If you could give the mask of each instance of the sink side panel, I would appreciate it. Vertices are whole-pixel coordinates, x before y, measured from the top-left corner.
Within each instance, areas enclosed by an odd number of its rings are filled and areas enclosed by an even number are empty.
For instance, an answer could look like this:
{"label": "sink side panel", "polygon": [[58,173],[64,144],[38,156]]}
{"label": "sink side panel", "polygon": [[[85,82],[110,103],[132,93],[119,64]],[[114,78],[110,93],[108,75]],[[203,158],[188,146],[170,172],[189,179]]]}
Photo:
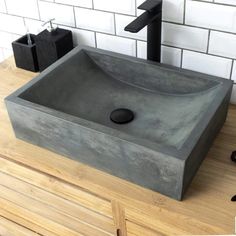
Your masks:
{"label": "sink side panel", "polygon": [[195,175],[201,164],[208,152],[214,141],[214,140],[224,124],[225,120],[226,120],[231,94],[231,90],[229,90],[227,94],[210,121],[199,139],[187,160],[186,159],[183,187],[183,191],[182,196],[183,196],[188,187]]}
{"label": "sink side panel", "polygon": [[151,150],[105,134],[94,131],[78,125],[78,124],[61,119],[38,110],[23,106],[11,101],[6,101],[8,111],[16,137],[20,139],[63,155],[74,160],[78,161],[134,183],[161,193],[176,199],[180,200],[181,198],[184,166],[182,161]]}

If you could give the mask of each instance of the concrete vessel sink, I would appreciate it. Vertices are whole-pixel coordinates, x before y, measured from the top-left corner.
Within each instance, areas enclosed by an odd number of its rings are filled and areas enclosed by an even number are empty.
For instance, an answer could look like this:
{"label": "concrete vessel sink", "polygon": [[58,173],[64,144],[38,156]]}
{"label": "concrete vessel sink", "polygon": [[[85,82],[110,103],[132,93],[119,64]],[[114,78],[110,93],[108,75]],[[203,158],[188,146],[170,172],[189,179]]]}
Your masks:
{"label": "concrete vessel sink", "polygon": [[[137,184],[169,196],[180,201],[225,120],[231,93],[232,85],[231,81],[190,71],[179,69],[148,61],[88,47],[81,48],[77,47],[24,86],[9,96],[5,100],[15,134],[18,138],[61,154]],[[110,116],[113,111],[122,107],[132,112],[126,124],[118,124],[112,121]],[[116,118],[126,119],[125,114],[115,114]]]}

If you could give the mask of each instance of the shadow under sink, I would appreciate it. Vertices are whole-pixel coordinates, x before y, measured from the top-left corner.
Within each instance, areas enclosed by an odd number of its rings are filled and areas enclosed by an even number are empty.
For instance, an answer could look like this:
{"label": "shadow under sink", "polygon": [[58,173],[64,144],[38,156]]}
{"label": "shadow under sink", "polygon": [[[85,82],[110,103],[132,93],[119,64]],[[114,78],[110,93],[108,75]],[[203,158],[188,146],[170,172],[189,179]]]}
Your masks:
{"label": "shadow under sink", "polygon": [[[195,174],[225,120],[232,87],[231,81],[169,66],[101,50],[87,47],[82,48],[78,47],[47,69],[34,79],[6,99],[7,106],[16,137],[49,149],[112,174],[180,200]],[[115,124],[110,118],[111,112],[120,108],[130,109],[134,114],[134,120],[126,124]]]}

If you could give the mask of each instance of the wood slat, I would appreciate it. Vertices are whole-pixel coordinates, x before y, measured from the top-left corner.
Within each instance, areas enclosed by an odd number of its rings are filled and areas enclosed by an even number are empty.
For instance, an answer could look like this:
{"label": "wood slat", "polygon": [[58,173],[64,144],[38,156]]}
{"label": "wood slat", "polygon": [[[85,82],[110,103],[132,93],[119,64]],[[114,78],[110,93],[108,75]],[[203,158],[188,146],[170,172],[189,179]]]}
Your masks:
{"label": "wood slat", "polygon": [[52,211],[54,209],[60,213],[70,216],[83,222],[94,226],[111,234],[111,235],[115,233],[115,228],[113,220],[79,205],[71,202],[63,198],[57,196],[53,194],[47,192],[41,189],[20,180],[9,175],[3,174],[5,173],[0,172],[0,178],[1,180],[0,185],[11,189],[12,190],[22,194],[27,197],[36,200],[37,202],[45,204],[51,207]]}
{"label": "wood slat", "polygon": [[125,219],[125,210],[123,206],[117,201],[113,200],[112,202],[113,216],[114,220],[117,230],[117,232],[118,236],[127,236],[126,222]]}
{"label": "wood slat", "polygon": [[44,228],[53,233],[53,235],[58,236],[66,235],[77,236],[85,236],[80,233],[76,232],[65,227],[60,224],[56,223],[45,218],[39,215],[34,213],[30,210],[24,208],[5,199],[0,197],[0,202],[1,208],[0,212],[10,212],[11,215],[15,215],[22,218],[27,221],[32,223],[32,225],[37,225],[41,228],[45,227]]}
{"label": "wood slat", "polygon": [[40,236],[40,235],[34,232],[11,221],[10,221],[7,219],[0,216],[0,235],[3,236]]}
{"label": "wood slat", "polygon": [[159,232],[151,230],[151,229],[144,227],[129,221],[126,221],[127,231],[127,236],[165,236],[165,235]]}
{"label": "wood slat", "polygon": [[5,218],[9,219],[16,223],[25,227],[33,231],[38,233],[39,235],[48,236],[58,236],[54,233],[53,233],[50,231],[41,226],[37,225],[39,224],[34,224],[32,221],[32,219],[29,220],[25,219],[18,215],[3,209],[4,208],[0,207],[0,216],[4,217]]}
{"label": "wood slat", "polygon": [[2,172],[12,176],[32,185],[36,186],[46,191],[62,197],[70,201],[81,205],[87,208],[97,212],[105,216],[112,218],[112,214],[111,203],[107,200],[98,197],[86,191],[75,186],[70,185],[57,179],[52,176],[46,175],[41,173],[17,164],[13,162],[6,159],[0,154],[0,169]]}
{"label": "wood slat", "polygon": [[192,235],[193,234],[203,234],[214,235],[218,233],[221,229],[216,226],[218,225],[210,225],[204,222],[199,221],[198,219],[186,217],[185,215],[177,214],[171,211],[168,211],[164,209],[160,209],[155,216],[149,214],[151,209],[147,207],[146,209],[131,209],[125,208],[125,216],[127,220],[143,227],[149,228],[157,232],[161,233],[165,235],[173,235],[173,233],[176,235],[188,235],[190,231]]}
{"label": "wood slat", "polygon": [[[44,225],[44,222],[49,222],[46,224],[50,225],[52,232],[57,232],[60,227],[66,232],[71,233],[68,235],[84,235],[89,236],[93,235],[100,236],[109,236],[113,235],[98,228],[74,218],[74,217],[64,214],[47,204],[42,203],[26,196],[15,191],[0,185],[1,201],[7,201],[7,205],[12,204],[19,208],[23,208],[28,211],[39,217],[43,220],[42,225]],[[6,206],[2,207],[5,209]],[[64,233],[61,235],[65,235]],[[15,213],[15,211],[12,212]]]}

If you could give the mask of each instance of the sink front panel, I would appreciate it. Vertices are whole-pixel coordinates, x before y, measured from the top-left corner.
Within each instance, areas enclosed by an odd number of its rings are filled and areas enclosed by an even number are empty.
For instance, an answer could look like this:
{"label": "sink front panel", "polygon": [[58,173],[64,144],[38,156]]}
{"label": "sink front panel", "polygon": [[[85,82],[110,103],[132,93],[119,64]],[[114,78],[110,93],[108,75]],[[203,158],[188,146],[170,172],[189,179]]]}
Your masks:
{"label": "sink front panel", "polygon": [[7,101],[7,106],[16,137],[20,139],[63,155],[119,177],[140,185],[162,193],[174,198],[181,199],[181,192],[179,191],[182,187],[183,162],[163,154],[155,152],[151,150],[125,141],[81,126],[73,122],[73,120],[64,120],[46,113],[39,110],[29,109]]}

